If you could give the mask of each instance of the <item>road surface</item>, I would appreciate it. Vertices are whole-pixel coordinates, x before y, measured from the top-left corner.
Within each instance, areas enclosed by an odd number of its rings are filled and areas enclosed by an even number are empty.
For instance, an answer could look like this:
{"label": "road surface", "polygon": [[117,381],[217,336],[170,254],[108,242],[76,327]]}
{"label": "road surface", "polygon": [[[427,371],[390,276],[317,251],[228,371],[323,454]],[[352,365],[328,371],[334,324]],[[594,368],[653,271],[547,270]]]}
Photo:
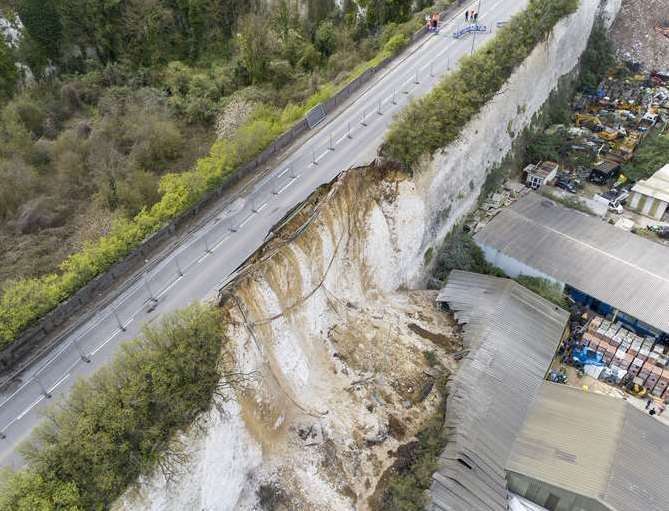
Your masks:
{"label": "road surface", "polygon": [[375,158],[377,150],[392,119],[411,99],[425,94],[465,55],[494,35],[497,21],[504,21],[527,5],[527,0],[481,0],[479,24],[488,25],[489,33],[454,39],[451,33],[464,26],[464,12],[479,2],[464,5],[453,19],[445,21],[439,34],[431,34],[416,43],[339,109],[323,121],[298,148],[286,152],[275,169],[234,201],[220,214],[189,235],[172,251],[106,306],[76,328],[53,349],[23,374],[20,383],[0,395],[0,465],[18,468],[24,462],[15,449],[40,420],[44,408],[66,395],[76,379],[90,374],[110,360],[122,342],[137,336],[143,325],[195,301],[214,296],[220,286],[238,266],[262,244],[271,228],[293,207],[305,199],[320,185],[330,181],[345,169],[368,163]]}

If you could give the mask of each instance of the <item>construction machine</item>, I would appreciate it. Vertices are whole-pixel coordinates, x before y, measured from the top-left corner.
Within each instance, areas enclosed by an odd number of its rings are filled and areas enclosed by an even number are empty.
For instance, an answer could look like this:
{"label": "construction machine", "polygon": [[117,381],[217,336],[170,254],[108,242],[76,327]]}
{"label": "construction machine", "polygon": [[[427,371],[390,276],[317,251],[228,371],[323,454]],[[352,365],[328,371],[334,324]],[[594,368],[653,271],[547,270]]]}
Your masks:
{"label": "construction machine", "polygon": [[575,125],[580,128],[581,127],[585,127],[593,131],[603,131],[604,127],[601,121],[598,116],[594,115],[586,114],[575,114]]}
{"label": "construction machine", "polygon": [[608,128],[605,128],[597,133],[597,136],[602,139],[611,142],[617,140],[621,135],[619,131]]}

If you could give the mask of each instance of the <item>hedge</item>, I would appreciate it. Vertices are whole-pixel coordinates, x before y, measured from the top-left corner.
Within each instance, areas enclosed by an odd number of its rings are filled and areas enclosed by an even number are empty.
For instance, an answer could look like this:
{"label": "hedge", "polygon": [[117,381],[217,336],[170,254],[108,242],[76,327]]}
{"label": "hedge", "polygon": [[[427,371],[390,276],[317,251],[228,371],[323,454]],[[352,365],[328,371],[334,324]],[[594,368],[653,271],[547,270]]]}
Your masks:
{"label": "hedge", "polygon": [[383,151],[384,156],[400,162],[410,169],[422,158],[456,140],[463,126],[477,114],[486,103],[490,101],[508,79],[516,67],[526,59],[537,44],[546,38],[558,21],[578,8],[579,0],[530,0],[527,9],[513,17],[497,34],[472,56],[463,57],[457,71],[448,75],[430,94],[413,102],[392,125],[387,136]]}
{"label": "hedge", "polygon": [[[58,273],[10,281],[4,286],[0,300],[0,350],[12,343],[21,333],[95,277],[125,257],[145,239],[192,206],[207,192],[222,184],[239,166],[253,159],[314,106],[327,100],[336,93],[336,85],[331,83],[326,85],[301,105],[290,104],[282,109],[262,104],[232,138],[218,141],[213,145],[208,156],[198,161],[194,169],[183,173],[170,173],[162,177],[159,186],[161,198],[156,204],[139,212],[134,218],[117,220],[113,225],[109,234],[92,243],[88,243],[81,251],[71,255],[60,264]],[[415,30],[416,21],[412,20],[389,31],[387,41],[374,59],[357,67],[344,80],[350,81],[387,58],[400,52],[410,41],[408,34]]]}
{"label": "hedge", "polygon": [[27,468],[17,472],[6,473],[0,486],[0,511],[73,510],[107,509],[141,475],[147,475],[157,468],[170,467],[170,442],[176,432],[189,426],[199,414],[210,408],[220,380],[218,364],[222,344],[220,312],[217,308],[197,305],[166,317],[158,327],[145,329],[141,337],[125,345],[110,365],[103,368],[87,380],[77,382],[68,398],[48,412],[48,419],[38,426],[22,451],[28,463]]}

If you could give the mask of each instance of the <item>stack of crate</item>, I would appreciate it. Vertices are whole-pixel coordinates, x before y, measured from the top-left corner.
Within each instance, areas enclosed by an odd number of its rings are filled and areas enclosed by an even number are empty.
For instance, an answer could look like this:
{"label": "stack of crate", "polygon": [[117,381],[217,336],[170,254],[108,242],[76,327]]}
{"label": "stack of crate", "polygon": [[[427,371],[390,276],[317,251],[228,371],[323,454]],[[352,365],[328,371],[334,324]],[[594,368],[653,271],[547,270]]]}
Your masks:
{"label": "stack of crate", "polygon": [[619,322],[612,322],[596,315],[589,323],[586,331],[583,336],[583,341],[592,350],[602,353],[604,361],[607,366],[623,370],[635,378],[635,382],[645,387],[652,395],[669,399],[669,357],[663,353],[663,346],[655,343],[654,337],[642,337],[628,330]]}

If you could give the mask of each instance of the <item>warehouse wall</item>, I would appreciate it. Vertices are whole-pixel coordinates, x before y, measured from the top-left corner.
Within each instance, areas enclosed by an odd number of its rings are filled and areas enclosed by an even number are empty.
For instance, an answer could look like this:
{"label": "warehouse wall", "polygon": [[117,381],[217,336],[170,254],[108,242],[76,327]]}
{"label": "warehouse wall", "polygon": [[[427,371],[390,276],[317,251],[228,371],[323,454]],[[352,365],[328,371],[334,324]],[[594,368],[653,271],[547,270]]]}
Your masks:
{"label": "warehouse wall", "polygon": [[503,270],[510,277],[515,278],[521,275],[543,278],[555,283],[564,289],[565,283],[557,280],[553,277],[521,262],[509,256],[490,246],[477,243],[483,252],[486,259],[489,263]]}
{"label": "warehouse wall", "polygon": [[610,511],[609,508],[597,501],[520,474],[509,472],[507,476],[508,487],[510,491],[546,508],[550,511]]}

